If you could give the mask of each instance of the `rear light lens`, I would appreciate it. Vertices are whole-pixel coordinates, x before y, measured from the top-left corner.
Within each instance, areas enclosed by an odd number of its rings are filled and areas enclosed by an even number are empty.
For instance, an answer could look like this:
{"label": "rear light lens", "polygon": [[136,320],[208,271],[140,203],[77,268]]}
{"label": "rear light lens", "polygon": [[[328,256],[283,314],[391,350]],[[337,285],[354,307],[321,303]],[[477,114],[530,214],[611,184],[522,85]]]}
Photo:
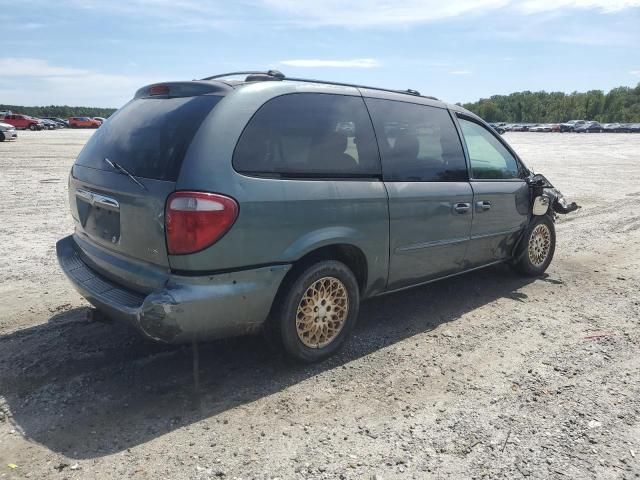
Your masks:
{"label": "rear light lens", "polygon": [[170,90],[169,86],[165,85],[154,85],[149,88],[149,95],[168,95],[170,91]]}
{"label": "rear light lens", "polygon": [[182,191],[173,193],[167,200],[165,215],[168,253],[173,255],[194,253],[209,247],[222,237],[231,227],[237,218],[239,209],[236,201],[229,197],[217,194],[201,192]]}

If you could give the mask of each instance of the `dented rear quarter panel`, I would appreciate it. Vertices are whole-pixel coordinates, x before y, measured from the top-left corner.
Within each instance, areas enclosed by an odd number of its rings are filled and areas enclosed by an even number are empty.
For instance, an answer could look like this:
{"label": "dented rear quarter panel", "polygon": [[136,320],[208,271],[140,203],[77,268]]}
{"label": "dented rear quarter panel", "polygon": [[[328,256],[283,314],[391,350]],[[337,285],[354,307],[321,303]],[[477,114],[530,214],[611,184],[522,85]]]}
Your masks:
{"label": "dented rear quarter panel", "polygon": [[172,343],[183,343],[196,339],[207,340],[254,333],[260,329],[268,314],[280,283],[290,268],[289,264],[201,277],[193,277],[172,275],[165,290],[149,295],[136,315],[137,326],[149,337],[158,341]]}

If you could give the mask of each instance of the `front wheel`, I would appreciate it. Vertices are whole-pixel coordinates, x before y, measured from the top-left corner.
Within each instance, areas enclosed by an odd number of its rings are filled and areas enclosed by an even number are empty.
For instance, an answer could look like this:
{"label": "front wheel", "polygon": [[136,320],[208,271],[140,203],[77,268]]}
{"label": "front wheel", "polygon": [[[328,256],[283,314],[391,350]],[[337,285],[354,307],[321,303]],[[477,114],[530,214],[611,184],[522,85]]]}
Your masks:
{"label": "front wheel", "polygon": [[5,136],[3,132],[0,132],[0,142],[4,142],[5,140]]}
{"label": "front wheel", "polygon": [[526,229],[513,264],[514,269],[520,273],[529,276],[540,276],[545,272],[552,260],[555,251],[556,237],[554,223],[548,215],[543,215],[534,217],[534,218]]}
{"label": "front wheel", "polygon": [[359,289],[357,281],[351,270],[341,262],[331,260],[317,263],[306,268],[284,283],[275,301],[268,325],[268,334],[293,359],[309,363],[320,361],[336,353],[342,346],[355,325],[359,308]]}
{"label": "front wheel", "polygon": [[37,125],[32,124],[28,126],[30,127],[28,128],[32,131],[35,131],[37,127],[35,126]]}

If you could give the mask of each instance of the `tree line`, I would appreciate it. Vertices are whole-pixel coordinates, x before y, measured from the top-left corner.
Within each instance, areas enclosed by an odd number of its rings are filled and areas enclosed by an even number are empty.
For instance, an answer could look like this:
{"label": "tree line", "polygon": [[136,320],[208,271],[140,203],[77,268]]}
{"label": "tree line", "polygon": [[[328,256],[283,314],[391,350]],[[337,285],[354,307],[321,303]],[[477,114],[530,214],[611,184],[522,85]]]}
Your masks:
{"label": "tree line", "polygon": [[113,108],[107,108],[87,107],[57,106],[53,105],[49,106],[42,106],[30,107],[14,105],[8,105],[0,104],[0,111],[10,111],[14,113],[19,113],[39,118],[46,117],[56,117],[66,119],[69,117],[83,116],[94,117],[108,117],[117,109]]}
{"label": "tree line", "polygon": [[[561,92],[535,92],[527,91],[512,93],[508,95],[496,95],[474,102],[461,105],[490,122],[529,123],[540,123],[563,122],[572,119],[584,119],[605,122],[621,122],[640,123],[640,83],[635,87],[617,87],[606,93],[600,90],[593,90],[586,92],[575,92],[568,94]],[[0,104],[0,111],[8,110],[36,117],[54,117],[67,118],[72,116],[107,117],[117,109],[109,108],[58,106],[48,106],[30,107]]]}
{"label": "tree line", "polygon": [[548,92],[544,91],[536,92],[526,91],[513,93],[509,95],[494,95],[487,99],[481,99],[476,102],[461,105],[489,122],[528,123],[544,123],[563,122],[573,119],[595,120],[601,122],[617,122],[640,123],[640,83],[635,87],[617,87],[605,94],[602,90],[593,90],[586,92],[575,92],[568,94],[561,92]]}

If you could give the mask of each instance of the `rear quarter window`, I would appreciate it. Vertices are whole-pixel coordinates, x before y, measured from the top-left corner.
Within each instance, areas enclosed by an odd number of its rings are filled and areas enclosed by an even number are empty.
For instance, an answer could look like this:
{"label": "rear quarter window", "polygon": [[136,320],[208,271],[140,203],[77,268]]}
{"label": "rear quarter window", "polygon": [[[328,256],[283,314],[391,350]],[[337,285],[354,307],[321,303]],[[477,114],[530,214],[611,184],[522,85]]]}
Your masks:
{"label": "rear quarter window", "polygon": [[76,164],[99,169],[111,170],[103,159],[107,158],[121,165],[135,176],[160,180],[175,181],[190,143],[205,117],[209,114],[222,97],[210,95],[174,98],[142,98],[134,99],[112,115],[92,136],[79,156]]}
{"label": "rear quarter window", "polygon": [[379,159],[374,132],[363,99],[359,97],[327,94],[301,93],[280,96],[270,100],[259,109],[246,126],[235,149],[233,160],[234,168],[241,173],[281,177],[364,177],[380,175]]}

